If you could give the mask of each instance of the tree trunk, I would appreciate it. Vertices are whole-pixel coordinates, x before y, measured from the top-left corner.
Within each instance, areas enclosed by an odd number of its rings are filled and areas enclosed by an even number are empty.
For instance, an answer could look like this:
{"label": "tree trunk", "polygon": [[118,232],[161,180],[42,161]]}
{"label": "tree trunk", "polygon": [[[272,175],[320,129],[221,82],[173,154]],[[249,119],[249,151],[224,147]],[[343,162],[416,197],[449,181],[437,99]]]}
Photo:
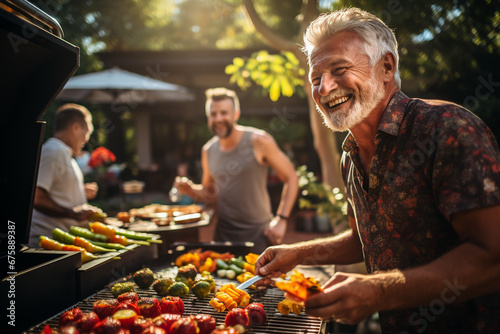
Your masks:
{"label": "tree trunk", "polygon": [[[333,187],[338,187],[344,194],[344,186],[340,169],[340,156],[336,138],[331,130],[324,125],[321,116],[316,110],[315,102],[312,97],[311,88],[307,74],[304,77],[304,89],[307,94],[311,127],[314,140],[314,146],[320,161],[323,182]],[[307,60],[305,55],[300,49],[295,40],[285,39],[277,34],[268,27],[255,10],[252,0],[243,0],[244,7],[247,15],[252,22],[255,28],[264,38],[271,47],[280,50],[287,50],[294,53],[303,68],[307,70]],[[308,24],[319,14],[317,10],[318,0],[311,0],[304,3],[303,10],[304,17],[302,22],[300,35],[303,34]]]}
{"label": "tree trunk", "polygon": [[309,115],[311,128],[314,140],[314,147],[318,155],[321,164],[322,180],[325,183],[333,187],[338,187],[344,194],[344,186],[341,174],[340,165],[340,154],[335,134],[324,124],[321,116],[316,109],[316,105],[312,97],[309,81],[305,81],[304,89],[305,89],[308,101],[309,109]]}

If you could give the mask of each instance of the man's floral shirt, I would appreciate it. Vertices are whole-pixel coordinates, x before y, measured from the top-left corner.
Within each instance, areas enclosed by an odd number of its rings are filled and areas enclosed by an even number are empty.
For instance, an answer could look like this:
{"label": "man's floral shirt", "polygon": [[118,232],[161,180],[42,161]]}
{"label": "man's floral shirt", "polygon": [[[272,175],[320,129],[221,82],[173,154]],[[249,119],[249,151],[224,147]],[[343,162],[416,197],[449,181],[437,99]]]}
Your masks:
{"label": "man's floral shirt", "polygon": [[[409,98],[401,92],[397,92],[382,115],[375,138],[376,150],[371,162],[369,175],[365,175],[361,166],[358,147],[352,134],[348,135],[343,144],[342,164],[344,181],[346,185],[349,215],[355,217],[368,272],[385,271],[396,269],[406,269],[429,263],[458,245],[460,241],[451,224],[451,216],[462,211],[491,206],[500,204],[500,151],[492,133],[482,121],[469,111],[457,105],[441,101],[427,101]],[[500,333],[500,295],[492,295],[458,304],[453,302],[465,288],[457,281],[443,282],[443,298],[424,307],[407,310],[379,312],[383,333]]]}

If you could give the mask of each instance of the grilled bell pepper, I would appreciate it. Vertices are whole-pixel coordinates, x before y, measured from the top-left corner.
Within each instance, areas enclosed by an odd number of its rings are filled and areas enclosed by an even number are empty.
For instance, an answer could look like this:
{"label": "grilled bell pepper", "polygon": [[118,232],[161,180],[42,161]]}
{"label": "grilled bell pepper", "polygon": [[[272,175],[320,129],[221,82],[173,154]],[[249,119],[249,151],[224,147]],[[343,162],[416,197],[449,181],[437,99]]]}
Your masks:
{"label": "grilled bell pepper", "polygon": [[58,228],[55,228],[52,233],[53,238],[58,241],[66,244],[78,246],[83,248],[89,252],[93,253],[102,252],[111,252],[115,250],[111,249],[107,249],[93,244],[89,241],[83,238],[75,236]]}
{"label": "grilled bell pepper", "polygon": [[135,244],[149,246],[150,244],[149,242],[137,240],[130,240],[124,236],[118,235],[113,235],[115,236],[111,237],[109,241],[113,243],[117,243],[125,246]]}
{"label": "grilled bell pepper", "polygon": [[109,241],[109,238],[102,234],[95,233],[88,229],[83,227],[77,226],[71,226],[70,229],[70,233],[76,236],[82,237],[90,241],[94,241],[103,242],[105,243]]}
{"label": "grilled bell pepper", "polygon": [[83,264],[98,257],[88,252],[83,248],[77,246],[71,245],[64,245],[56,241],[45,236],[40,236],[39,243],[41,247],[47,250],[51,250],[74,251],[79,251],[81,254],[81,258]]}
{"label": "grilled bell pepper", "polygon": [[89,223],[92,232],[102,234],[109,238],[109,242],[116,243],[123,245],[137,244],[142,245],[150,245],[150,241],[136,240],[130,240],[125,236],[117,233],[116,229],[112,227],[99,222],[95,222],[93,223]]}
{"label": "grilled bell pepper", "polygon": [[117,235],[125,236],[129,239],[140,240],[149,242],[154,243],[162,243],[162,240],[157,239],[155,239],[160,237],[160,235],[156,234],[144,233],[132,231],[124,229],[117,227],[110,227],[115,230]]}
{"label": "grilled bell pepper", "polygon": [[99,222],[95,222],[93,223],[89,223],[92,232],[99,234],[105,235],[108,239],[110,239],[116,235],[116,231],[107,225]]}
{"label": "grilled bell pepper", "polygon": [[89,240],[94,245],[110,249],[120,250],[124,250],[129,249],[125,246],[117,243],[105,242],[101,242],[97,241]]}

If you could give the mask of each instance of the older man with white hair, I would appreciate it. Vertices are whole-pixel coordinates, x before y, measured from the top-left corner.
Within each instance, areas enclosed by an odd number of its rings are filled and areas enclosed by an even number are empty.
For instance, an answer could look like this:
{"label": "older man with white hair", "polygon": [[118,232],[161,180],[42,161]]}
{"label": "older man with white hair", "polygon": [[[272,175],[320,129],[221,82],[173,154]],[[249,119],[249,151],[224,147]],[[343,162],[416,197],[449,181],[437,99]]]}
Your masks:
{"label": "older man with white hair", "polygon": [[300,264],[348,264],[365,260],[368,275],[337,273],[323,287],[323,291],[305,299],[306,312],[310,315],[345,323],[355,323],[379,311],[382,333],[500,333],[500,168],[499,148],[492,133],[483,122],[465,108],[449,102],[408,98],[400,89],[397,42],[393,32],[380,19],[355,7],[319,16],[309,27],[304,38],[310,69],[309,76],[316,105],[328,127],[335,131],[350,130],[343,144],[342,170],[347,194],[350,229],[344,233],[333,237],[291,245],[282,245],[269,248],[257,260],[256,273],[274,278]]}

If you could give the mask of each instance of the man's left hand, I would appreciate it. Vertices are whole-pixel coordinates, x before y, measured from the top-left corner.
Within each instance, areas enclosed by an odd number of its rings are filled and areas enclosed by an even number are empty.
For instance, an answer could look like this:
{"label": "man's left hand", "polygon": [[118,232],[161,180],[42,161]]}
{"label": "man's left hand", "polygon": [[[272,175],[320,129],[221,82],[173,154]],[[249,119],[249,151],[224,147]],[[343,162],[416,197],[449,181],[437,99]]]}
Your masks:
{"label": "man's left hand", "polygon": [[325,320],[333,320],[340,323],[349,324],[356,324],[370,316],[377,311],[378,300],[380,299],[380,287],[367,275],[344,273],[336,273],[323,287],[324,291],[313,295],[306,299],[304,303],[306,308],[305,312],[310,316],[319,317]]}
{"label": "man's left hand", "polygon": [[286,231],[287,225],[287,224],[286,220],[282,219],[279,217],[275,217],[269,224],[269,225],[264,233],[268,240],[271,245],[275,245],[280,244],[283,240]]}
{"label": "man's left hand", "polygon": [[88,182],[90,183],[85,183],[84,187],[85,191],[86,198],[89,200],[91,200],[95,198],[97,194],[98,190],[98,186],[96,182]]}

